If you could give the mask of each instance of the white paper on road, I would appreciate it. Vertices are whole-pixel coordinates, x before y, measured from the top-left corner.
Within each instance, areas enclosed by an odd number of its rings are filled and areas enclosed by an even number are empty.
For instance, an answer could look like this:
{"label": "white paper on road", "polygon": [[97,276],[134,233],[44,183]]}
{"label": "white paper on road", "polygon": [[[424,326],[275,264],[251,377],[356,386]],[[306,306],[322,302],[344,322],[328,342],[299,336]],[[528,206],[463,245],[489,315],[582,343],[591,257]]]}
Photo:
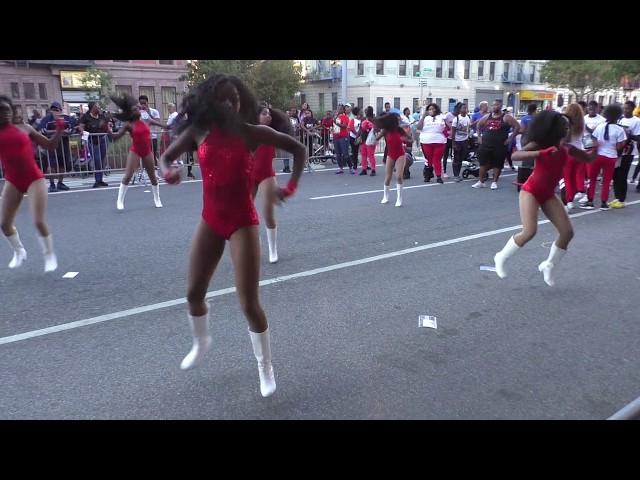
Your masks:
{"label": "white paper on road", "polygon": [[489,271],[496,272],[496,268],[493,266],[486,266],[482,265],[484,266],[480,266],[480,270],[483,271]]}
{"label": "white paper on road", "polygon": [[150,193],[151,191],[149,190],[145,190],[142,192],[146,193]]}
{"label": "white paper on road", "polygon": [[78,272],[68,272],[61,278],[71,278],[71,279],[75,277],[80,273]]}
{"label": "white paper on road", "polygon": [[423,315],[419,315],[419,327],[425,327],[430,328],[437,329],[437,319],[435,316]]}

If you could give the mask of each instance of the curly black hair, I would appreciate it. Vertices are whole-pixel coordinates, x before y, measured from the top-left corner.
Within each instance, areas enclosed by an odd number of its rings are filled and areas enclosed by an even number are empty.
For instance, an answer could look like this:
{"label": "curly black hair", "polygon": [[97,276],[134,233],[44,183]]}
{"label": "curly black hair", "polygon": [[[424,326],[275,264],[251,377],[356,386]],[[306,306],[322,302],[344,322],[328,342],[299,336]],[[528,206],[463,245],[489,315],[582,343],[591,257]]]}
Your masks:
{"label": "curly black hair", "polygon": [[554,111],[544,111],[535,115],[528,127],[527,132],[527,142],[533,141],[542,149],[559,145],[560,141],[566,137],[569,124],[569,120],[566,116]]}
{"label": "curly black hair", "polygon": [[272,119],[270,127],[279,132],[289,135],[293,135],[293,129],[288,115],[284,112],[280,110],[269,107],[266,102],[261,102],[258,106],[258,116],[262,111],[263,109],[267,109]]}
{"label": "curly black hair", "polygon": [[[227,132],[240,132],[246,124],[258,125],[258,103],[254,94],[238,77],[221,74],[216,74],[197,85],[183,100],[181,110],[187,115],[187,120],[180,125],[179,132],[192,125],[203,132],[215,127]],[[240,108],[238,113],[227,102],[235,103],[236,99],[229,98],[222,93],[222,87],[232,84],[238,92]]]}
{"label": "curly black hair", "polygon": [[399,125],[400,121],[400,117],[394,113],[385,113],[387,114],[382,114],[375,119],[375,124],[378,129],[383,129],[387,132],[398,131],[404,133],[404,132]]}
{"label": "curly black hair", "polygon": [[134,106],[138,105],[138,101],[130,95],[126,94],[121,96],[111,95],[110,97],[114,104],[120,108],[122,111],[113,115],[118,120],[126,122],[134,120],[133,111]]}

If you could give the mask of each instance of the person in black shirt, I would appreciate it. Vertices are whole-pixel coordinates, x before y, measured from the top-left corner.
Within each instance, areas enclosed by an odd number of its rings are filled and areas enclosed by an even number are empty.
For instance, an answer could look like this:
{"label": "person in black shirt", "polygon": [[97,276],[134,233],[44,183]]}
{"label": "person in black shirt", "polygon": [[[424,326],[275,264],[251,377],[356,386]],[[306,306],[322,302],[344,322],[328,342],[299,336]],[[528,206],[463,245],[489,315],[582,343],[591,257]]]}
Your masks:
{"label": "person in black shirt", "polygon": [[313,113],[310,109],[305,111],[305,116],[302,118],[301,129],[305,132],[306,142],[308,145],[308,153],[309,157],[313,157],[313,141],[315,136],[315,132],[318,122],[313,116]]}
{"label": "person in black shirt", "polygon": [[94,164],[95,176],[95,182],[92,188],[105,187],[109,185],[103,181],[103,167],[106,162],[107,142],[107,134],[109,131],[109,124],[108,120],[100,110],[99,105],[93,101],[88,104],[88,111],[81,118],[78,128],[81,134],[86,130],[90,135],[88,145],[89,151]]}
{"label": "person in black shirt", "polygon": [[49,178],[50,182],[49,192],[54,192],[57,190],[65,191],[70,189],[63,182],[64,173],[72,171],[71,154],[69,140],[69,136],[76,127],[76,121],[71,117],[62,113],[62,107],[60,103],[54,101],[51,105],[49,113],[41,120],[40,125],[41,131],[46,137],[51,137],[55,134],[56,130],[55,124],[56,118],[62,118],[65,123],[65,129],[60,143],[56,150],[47,152],[48,166],[51,174],[57,173],[58,182],[57,189],[53,176]]}

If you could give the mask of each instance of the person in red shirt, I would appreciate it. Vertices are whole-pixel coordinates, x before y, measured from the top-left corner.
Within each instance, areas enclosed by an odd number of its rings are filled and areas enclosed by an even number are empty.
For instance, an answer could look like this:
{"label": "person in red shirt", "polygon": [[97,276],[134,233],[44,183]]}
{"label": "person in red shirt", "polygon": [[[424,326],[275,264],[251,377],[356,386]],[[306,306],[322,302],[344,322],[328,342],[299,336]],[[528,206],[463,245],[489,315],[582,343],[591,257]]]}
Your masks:
{"label": "person in red shirt", "polygon": [[[339,113],[334,122],[334,134],[333,132],[334,145],[338,163],[339,169],[335,174],[344,174],[343,168],[349,163],[348,152],[349,154],[349,134],[348,130],[349,118],[345,113],[345,109],[343,105],[339,105]],[[355,174],[355,171],[351,170],[351,174]]]}
{"label": "person in red shirt", "polygon": [[322,141],[325,149],[325,153],[329,151],[329,145],[330,133],[332,129],[334,121],[333,116],[331,111],[327,111],[325,117],[321,121],[321,129]]}

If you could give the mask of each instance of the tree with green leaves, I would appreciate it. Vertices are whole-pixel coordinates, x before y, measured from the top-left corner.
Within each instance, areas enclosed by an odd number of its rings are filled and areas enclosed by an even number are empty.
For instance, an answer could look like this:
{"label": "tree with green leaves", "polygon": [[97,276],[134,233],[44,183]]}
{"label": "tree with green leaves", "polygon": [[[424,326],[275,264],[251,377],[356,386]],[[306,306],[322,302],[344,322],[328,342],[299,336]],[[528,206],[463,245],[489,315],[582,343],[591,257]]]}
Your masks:
{"label": "tree with green leaves", "polygon": [[614,61],[602,60],[550,60],[544,64],[541,73],[541,79],[554,88],[565,88],[571,91],[575,94],[577,99],[582,99],[591,94],[608,89],[617,88],[620,86],[620,77],[617,73],[614,67]]}
{"label": "tree with green leaves", "polygon": [[80,79],[82,85],[87,91],[86,95],[85,95],[87,102],[97,102],[105,108],[110,102],[109,96],[111,92],[112,84],[112,76],[107,72],[94,68],[88,68]]}
{"label": "tree with green leaves", "polygon": [[217,74],[235,75],[253,89],[258,99],[268,101],[274,108],[288,109],[295,94],[299,89],[302,80],[301,68],[292,61],[286,60],[196,60],[189,63],[187,76],[180,80],[186,80],[190,88],[211,76]]}

